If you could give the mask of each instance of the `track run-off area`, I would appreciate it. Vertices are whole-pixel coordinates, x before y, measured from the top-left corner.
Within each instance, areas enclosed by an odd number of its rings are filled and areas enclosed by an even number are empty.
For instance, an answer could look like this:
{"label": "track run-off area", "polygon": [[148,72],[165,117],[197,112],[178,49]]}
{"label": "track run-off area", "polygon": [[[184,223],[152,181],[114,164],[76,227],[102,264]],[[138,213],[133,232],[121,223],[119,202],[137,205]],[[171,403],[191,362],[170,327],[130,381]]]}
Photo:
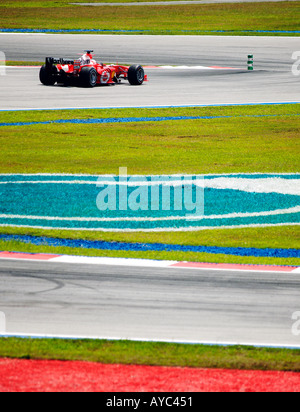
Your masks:
{"label": "track run-off area", "polygon": [[[13,334],[61,335],[186,342],[240,343],[299,347],[299,337],[292,333],[293,315],[299,308],[299,273],[282,273],[214,271],[203,268],[166,268],[17,261],[1,260],[0,285],[5,294],[0,309],[6,316],[6,332]],[[0,110],[34,110],[43,109],[137,107],[159,107],[295,103],[299,101],[299,78],[292,69],[297,62],[293,57],[299,46],[299,39],[291,37],[135,36],[115,36],[0,33],[1,48],[7,60],[43,61],[46,56],[75,58],[83,49],[92,48],[96,53],[96,60],[107,62],[142,63],[150,80],[140,87],[131,87],[126,83],[110,87],[87,89],[57,86],[44,87],[38,82],[39,67],[5,67],[5,75],[0,77]],[[240,227],[300,225],[299,174],[231,174],[196,176],[164,176],[158,183],[155,176],[129,176],[125,183],[117,176],[17,174],[9,173],[0,175],[0,227],[100,231],[183,231]],[[170,207],[163,207],[163,197],[157,197],[157,186],[166,189]],[[247,71],[248,54],[254,55],[254,71]],[[153,207],[149,207],[149,200],[153,195]],[[122,188],[127,190],[124,198]]]}

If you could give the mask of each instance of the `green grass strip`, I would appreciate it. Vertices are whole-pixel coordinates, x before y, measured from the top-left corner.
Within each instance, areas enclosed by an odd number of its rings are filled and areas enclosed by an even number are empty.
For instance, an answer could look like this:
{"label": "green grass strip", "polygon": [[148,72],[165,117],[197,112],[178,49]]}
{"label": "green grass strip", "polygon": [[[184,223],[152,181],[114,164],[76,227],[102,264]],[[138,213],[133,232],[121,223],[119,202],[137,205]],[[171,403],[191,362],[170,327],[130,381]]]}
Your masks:
{"label": "green grass strip", "polygon": [[217,368],[251,370],[272,370],[300,372],[300,350],[265,348],[259,348],[244,346],[224,346],[190,345],[167,343],[155,343],[124,341],[88,340],[5,338],[0,338],[0,357],[5,357],[23,359],[44,359],[89,361],[110,364],[170,366],[200,368]]}
{"label": "green grass strip", "polygon": [[300,249],[300,231],[298,227],[292,226],[286,226],[284,227],[252,228],[204,230],[200,232],[169,232],[147,233],[124,233],[96,232],[98,233],[79,231],[44,230],[32,228],[10,228],[0,227],[0,233],[25,235],[32,236],[42,236],[55,238],[59,238],[91,240],[100,240],[110,242],[114,241],[136,243],[162,243],[167,244],[215,246],[220,245],[224,247],[238,247],[277,248],[296,248]]}
{"label": "green grass strip", "polygon": [[[300,266],[300,258],[283,258],[265,257],[241,256],[222,254],[199,253],[193,252],[167,252],[163,251],[159,252],[152,251],[140,252],[126,250],[122,251],[113,251],[96,249],[78,248],[51,246],[29,244],[17,241],[0,241],[0,251],[22,252],[29,253],[46,253],[64,255],[102,257],[142,259],[183,261],[194,262],[223,263],[258,265]],[[152,234],[149,237],[151,242],[159,241],[163,240],[161,235]],[[199,245],[203,245],[206,241],[202,238],[197,236],[198,232],[192,233],[195,240],[199,242]],[[226,238],[226,233],[221,237],[216,237],[214,241],[214,245],[223,245],[221,240]],[[256,240],[260,237],[258,232],[253,242],[256,246]],[[292,237],[288,247],[292,247],[294,238]],[[247,240],[247,230],[244,231],[244,240]],[[172,241],[181,240],[173,235]],[[12,230],[1,228],[5,233]],[[286,233],[292,233],[292,226],[290,230],[286,230]],[[140,242],[146,243],[145,237]],[[137,233],[135,240],[140,239]],[[115,242],[117,238],[112,235]],[[21,229],[13,229],[18,232]],[[270,235],[271,231],[267,234]],[[99,237],[102,238],[101,234]]]}
{"label": "green grass strip", "polygon": [[128,174],[190,174],[247,173],[294,173],[299,171],[299,146],[300,126],[299,109],[299,105],[251,106],[196,108],[93,110],[72,111],[0,112],[0,123],[40,121],[49,121],[58,119],[124,117],[189,116],[231,116],[230,118],[200,119],[196,120],[155,122],[103,124],[91,124],[87,127],[83,124],[54,124],[14,127],[2,127],[0,138],[1,149],[0,158],[0,173],[51,173],[96,174],[119,174],[119,167],[128,167]]}
{"label": "green grass strip", "polygon": [[27,61],[16,61],[10,60],[5,62],[5,65],[9,67],[12,66],[41,66],[46,63],[45,62]]}
{"label": "green grass strip", "polygon": [[0,28],[11,28],[63,30],[72,30],[93,29],[114,31],[123,30],[132,30],[147,34],[163,34],[176,35],[195,34],[238,35],[261,35],[292,35],[291,32],[298,32],[293,34],[299,36],[299,14],[300,7],[299,2],[257,3],[186,5],[130,7],[81,7],[61,1],[51,2],[31,2],[9,1],[5,0],[0,6]]}

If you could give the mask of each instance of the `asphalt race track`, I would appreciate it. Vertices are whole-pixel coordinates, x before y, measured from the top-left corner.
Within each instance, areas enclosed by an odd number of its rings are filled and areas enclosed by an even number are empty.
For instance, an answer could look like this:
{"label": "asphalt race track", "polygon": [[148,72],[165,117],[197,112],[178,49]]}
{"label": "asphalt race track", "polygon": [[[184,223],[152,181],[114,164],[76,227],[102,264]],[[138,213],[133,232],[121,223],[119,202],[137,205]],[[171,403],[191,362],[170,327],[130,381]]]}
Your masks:
{"label": "asphalt race track", "polygon": [[[299,309],[300,295],[300,277],[296,274],[219,272],[200,270],[138,268],[45,263],[1,260],[0,265],[0,284],[1,296],[0,311],[5,313],[8,333],[90,336],[158,340],[253,343],[300,346],[300,339],[292,334],[292,314]],[[299,77],[292,74],[292,54],[299,49],[299,39],[285,37],[133,36],[47,35],[0,34],[0,50],[5,53],[7,60],[43,61],[46,56],[73,58],[88,48],[95,49],[97,61],[128,64],[139,63],[146,65],[191,66],[195,68],[150,68],[146,70],[150,81],[138,88],[127,84],[91,89],[72,88],[59,86],[45,87],[39,83],[38,68],[6,68],[6,76],[0,76],[0,110],[41,108],[110,107],[229,104],[265,102],[299,102]],[[247,54],[254,54],[255,72],[247,72]],[[223,69],[212,69],[215,65]]]}
{"label": "asphalt race track", "polygon": [[[39,68],[6,68],[6,76],[0,76],[0,85],[1,93],[0,110],[11,109],[91,107],[117,107],[228,104],[275,102],[299,102],[299,77],[292,74],[292,67],[295,62],[292,58],[293,53],[299,49],[299,39],[284,37],[235,37],[191,36],[112,36],[33,34],[35,35],[7,34],[0,34],[0,48],[5,54],[7,60],[43,61],[46,56],[75,58],[86,48],[94,48],[97,61],[128,64],[140,63],[146,65],[189,66],[182,68],[146,68],[149,81],[141,87],[132,87],[126,82],[120,85],[109,87],[99,87],[94,90],[59,86],[46,87],[39,83]],[[247,54],[253,54],[255,71],[247,72]]]}
{"label": "asphalt race track", "polygon": [[299,337],[292,335],[292,315],[299,306],[300,297],[299,274],[253,273],[147,268],[67,264],[15,261],[1,261],[0,272],[1,310],[6,314],[7,332],[33,334],[72,335],[79,336],[161,340],[254,343],[300,346]]}

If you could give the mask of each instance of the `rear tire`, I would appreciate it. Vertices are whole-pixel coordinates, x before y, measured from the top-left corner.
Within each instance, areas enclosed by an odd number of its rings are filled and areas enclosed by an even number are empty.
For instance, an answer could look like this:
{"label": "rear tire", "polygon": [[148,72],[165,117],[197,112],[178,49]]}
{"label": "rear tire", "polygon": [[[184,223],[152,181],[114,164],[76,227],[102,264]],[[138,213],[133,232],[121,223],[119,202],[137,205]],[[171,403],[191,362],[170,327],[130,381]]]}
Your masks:
{"label": "rear tire", "polygon": [[52,86],[56,83],[57,79],[56,74],[57,76],[57,70],[56,66],[54,66],[50,67],[50,69],[45,66],[47,65],[45,65],[41,67],[39,76],[40,78],[41,83],[47,86]]}
{"label": "rear tire", "polygon": [[142,85],[144,81],[145,77],[144,70],[142,66],[140,65],[132,65],[128,70],[128,80],[131,85]]}
{"label": "rear tire", "polygon": [[95,68],[93,67],[84,67],[81,69],[80,76],[80,82],[81,86],[86,87],[95,87],[97,83],[97,72]]}

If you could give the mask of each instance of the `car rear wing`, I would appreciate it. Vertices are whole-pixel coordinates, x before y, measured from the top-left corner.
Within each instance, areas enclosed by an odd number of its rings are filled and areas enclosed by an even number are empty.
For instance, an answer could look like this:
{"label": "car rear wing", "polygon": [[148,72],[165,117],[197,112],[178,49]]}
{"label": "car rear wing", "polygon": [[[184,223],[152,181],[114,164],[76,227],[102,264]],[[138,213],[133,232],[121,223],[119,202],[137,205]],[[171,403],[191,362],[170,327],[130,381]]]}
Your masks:
{"label": "car rear wing", "polygon": [[57,64],[66,65],[74,65],[74,60],[67,60],[69,59],[60,58],[46,57],[46,66],[52,66]]}

